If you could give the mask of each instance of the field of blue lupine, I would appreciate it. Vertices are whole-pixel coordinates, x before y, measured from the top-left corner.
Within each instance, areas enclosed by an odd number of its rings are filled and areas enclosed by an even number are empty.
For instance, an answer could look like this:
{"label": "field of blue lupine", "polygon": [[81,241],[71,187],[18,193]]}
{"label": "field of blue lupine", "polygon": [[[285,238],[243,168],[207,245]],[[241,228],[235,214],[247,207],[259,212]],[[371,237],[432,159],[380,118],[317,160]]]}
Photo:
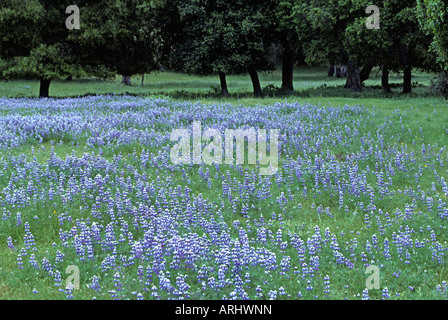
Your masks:
{"label": "field of blue lupine", "polygon": [[[436,110],[419,119],[412,107],[387,113],[378,109],[359,106],[324,106],[287,102],[256,106],[180,101],[161,98],[98,96],[94,97],[58,99],[0,99],[0,288],[13,292],[29,290],[29,297],[40,299],[281,299],[448,299],[448,257],[448,149],[440,141],[448,141],[448,129],[441,126],[437,132],[424,128],[427,121],[440,117]],[[259,165],[174,165],[170,158],[170,131],[181,128],[191,129],[193,121],[201,121],[203,129],[258,128],[279,130],[279,170],[274,176],[260,176]],[[80,289],[66,285],[69,265],[79,269]],[[379,288],[367,288],[369,265],[379,268]]]}

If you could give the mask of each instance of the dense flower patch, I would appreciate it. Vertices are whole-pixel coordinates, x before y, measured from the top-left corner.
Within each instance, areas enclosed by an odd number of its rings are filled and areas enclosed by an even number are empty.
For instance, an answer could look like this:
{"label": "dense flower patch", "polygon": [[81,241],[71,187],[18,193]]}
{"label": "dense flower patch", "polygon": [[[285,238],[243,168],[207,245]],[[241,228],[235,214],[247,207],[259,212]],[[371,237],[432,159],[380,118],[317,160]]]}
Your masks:
{"label": "dense flower patch", "polygon": [[[41,290],[33,288],[41,283],[54,290],[59,298],[92,299],[338,299],[447,298],[447,277],[448,157],[446,146],[429,142],[423,124],[410,125],[414,110],[397,110],[382,118],[377,110],[359,106],[325,107],[286,102],[265,106],[246,107],[227,104],[209,104],[129,97],[105,96],[63,100],[0,99],[0,202],[1,206],[0,245],[2,264],[17,276],[31,274],[32,291],[38,298]],[[204,129],[249,128],[279,129],[279,171],[274,176],[259,176],[259,165],[174,165],[170,159],[170,134],[173,129],[190,129],[194,120],[201,122]],[[366,289],[366,268],[371,265],[379,268],[380,289]],[[80,289],[66,288],[67,266],[76,266],[80,271]],[[442,127],[439,135],[447,135]]]}

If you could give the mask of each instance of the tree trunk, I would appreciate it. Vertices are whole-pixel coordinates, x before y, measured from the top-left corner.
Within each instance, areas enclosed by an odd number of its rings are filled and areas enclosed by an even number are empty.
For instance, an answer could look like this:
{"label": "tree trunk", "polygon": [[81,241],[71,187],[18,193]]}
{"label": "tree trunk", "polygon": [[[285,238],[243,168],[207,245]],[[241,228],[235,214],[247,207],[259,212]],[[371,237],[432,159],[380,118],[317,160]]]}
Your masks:
{"label": "tree trunk", "polygon": [[142,74],[141,86],[145,85],[144,84],[144,74]]}
{"label": "tree trunk", "polygon": [[49,97],[49,88],[51,81],[52,80],[40,79],[40,83],[39,96],[41,98],[45,98]]}
{"label": "tree trunk", "polygon": [[292,50],[286,46],[287,47],[284,47],[283,57],[282,68],[282,84],[281,89],[285,90],[286,91],[294,91],[293,83],[294,63],[294,54]]}
{"label": "tree trunk", "polygon": [[382,73],[381,80],[381,89],[383,93],[391,93],[392,91],[389,82],[389,69],[388,65],[384,64],[382,65],[381,66]]}
{"label": "tree trunk", "polygon": [[221,93],[223,97],[229,97],[230,95],[227,86],[226,78],[226,74],[224,72],[220,71],[219,72],[220,81],[221,89]]}
{"label": "tree trunk", "polygon": [[131,86],[130,76],[122,75],[122,83],[126,85],[127,86]]}
{"label": "tree trunk", "polygon": [[256,70],[252,68],[251,67],[248,71],[252,81],[254,93],[255,98],[256,97],[261,97],[262,95],[262,91],[259,79],[258,74]]}
{"label": "tree trunk", "polygon": [[362,90],[362,86],[359,69],[356,63],[350,62],[349,62],[347,66],[347,82],[346,80],[345,88],[349,89],[353,92],[361,92]]}
{"label": "tree trunk", "polygon": [[448,101],[448,87],[446,84],[448,84],[448,71],[442,71],[440,75],[439,74],[439,79],[437,80],[439,83],[443,81],[444,84],[445,82],[445,85],[442,86],[436,91],[440,92]]}
{"label": "tree trunk", "polygon": [[361,84],[362,83],[369,79],[370,74],[373,68],[373,65],[367,65],[365,66],[364,66],[360,73]]}
{"label": "tree trunk", "polygon": [[409,51],[409,45],[405,47],[404,52],[403,60],[404,64],[403,69],[404,73],[403,78],[403,92],[404,94],[411,93],[412,91],[412,68],[410,56]]}
{"label": "tree trunk", "polygon": [[335,67],[334,63],[331,63],[331,64],[328,70],[328,77],[333,77],[335,74]]}

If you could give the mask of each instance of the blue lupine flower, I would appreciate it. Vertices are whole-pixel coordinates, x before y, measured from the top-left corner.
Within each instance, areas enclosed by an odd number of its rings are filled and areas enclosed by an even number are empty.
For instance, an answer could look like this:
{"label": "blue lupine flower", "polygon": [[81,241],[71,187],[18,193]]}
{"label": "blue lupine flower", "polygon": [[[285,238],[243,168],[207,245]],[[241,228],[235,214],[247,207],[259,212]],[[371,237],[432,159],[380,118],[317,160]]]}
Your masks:
{"label": "blue lupine flower", "polygon": [[368,289],[364,289],[362,292],[362,300],[370,300],[369,294],[369,290]]}
{"label": "blue lupine flower", "polygon": [[66,296],[66,300],[67,299],[69,300],[74,298],[73,293],[73,289],[71,287],[67,287],[69,288],[66,288],[65,292]]}
{"label": "blue lupine flower", "polygon": [[94,275],[91,280],[92,281],[90,285],[89,284],[89,288],[90,288],[96,292],[98,293],[100,290],[101,289],[99,284],[99,280],[98,276]]}
{"label": "blue lupine flower", "polygon": [[8,248],[14,251],[15,249],[14,244],[13,246],[13,242],[11,237],[10,235],[7,239],[7,242]]}
{"label": "blue lupine flower", "polygon": [[277,291],[275,290],[273,291],[272,289],[270,292],[269,290],[268,297],[269,295],[269,300],[276,300],[277,296]]}
{"label": "blue lupine flower", "polygon": [[108,292],[110,295],[112,299],[116,300],[120,300],[118,295],[116,291],[117,290],[109,290]]}
{"label": "blue lupine flower", "polygon": [[327,298],[330,293],[330,279],[328,275],[327,274],[324,278],[324,289],[323,293],[324,292]]}
{"label": "blue lupine flower", "polygon": [[390,296],[389,291],[387,287],[386,287],[382,290],[382,294],[383,300],[386,300],[390,298]]}
{"label": "blue lupine flower", "polygon": [[37,269],[39,268],[38,265],[37,261],[34,254],[31,254],[29,260],[30,265],[34,268]]}

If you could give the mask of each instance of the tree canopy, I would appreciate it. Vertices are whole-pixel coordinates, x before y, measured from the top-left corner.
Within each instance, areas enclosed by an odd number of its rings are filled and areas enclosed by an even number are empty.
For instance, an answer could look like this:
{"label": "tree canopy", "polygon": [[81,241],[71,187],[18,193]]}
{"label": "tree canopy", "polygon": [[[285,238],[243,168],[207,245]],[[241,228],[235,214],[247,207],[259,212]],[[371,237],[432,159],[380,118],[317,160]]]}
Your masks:
{"label": "tree canopy", "polygon": [[68,39],[69,31],[65,25],[66,18],[65,11],[66,6],[60,1],[43,1],[31,0],[27,1],[15,0],[2,0],[0,14],[0,28],[2,36],[0,40],[0,59],[4,60],[1,65],[0,76],[5,79],[21,78],[30,79],[39,79],[41,83],[40,96],[48,96],[48,89],[50,82],[55,79],[65,79],[69,77],[86,75],[81,66],[79,55],[74,54],[74,44]]}
{"label": "tree canopy", "polygon": [[160,69],[158,53],[163,41],[152,10],[157,4],[148,1],[140,0],[106,0],[97,2],[81,1],[80,5],[83,11],[83,27],[73,32],[70,37],[79,47],[81,53],[84,57],[83,61],[88,69],[95,71],[95,66],[102,65],[109,71],[128,77],[137,74],[149,73]]}
{"label": "tree canopy", "polygon": [[[448,0],[330,0],[326,1],[304,0],[130,0],[78,1],[81,25],[79,29],[68,29],[65,23],[68,16],[66,12],[67,3],[59,0],[0,0],[0,78],[5,79],[21,78],[41,80],[40,96],[47,96],[51,80],[93,76],[104,78],[122,75],[128,85],[132,75],[154,72],[163,68],[202,75],[218,74],[220,79],[222,95],[229,95],[225,76],[233,74],[248,74],[252,81],[255,96],[263,95],[257,73],[276,69],[276,55],[281,48],[282,70],[282,90],[293,91],[293,73],[295,64],[302,63],[309,66],[322,65],[347,65],[347,79],[345,87],[353,91],[361,91],[363,83],[375,66],[380,66],[382,91],[391,92],[388,76],[390,71],[403,72],[403,93],[412,91],[412,70],[418,68],[431,71],[448,70]],[[379,28],[369,28],[366,23],[369,16],[367,8],[373,4],[379,11]]]}
{"label": "tree canopy", "polygon": [[448,0],[417,0],[418,19],[424,31],[432,37],[432,49],[437,55],[437,60],[443,70],[448,71]]}
{"label": "tree canopy", "polygon": [[272,1],[247,1],[237,0],[227,1],[223,0],[205,1],[189,0],[191,1],[179,1],[177,5],[181,26],[183,30],[182,41],[175,43],[170,55],[170,67],[186,72],[205,75],[213,73],[220,73],[222,89],[224,95],[228,94],[224,80],[226,74],[250,74],[254,84],[254,94],[261,95],[261,88],[257,79],[257,71],[263,71],[274,70],[275,67],[270,39],[267,36],[272,26],[270,16]]}

